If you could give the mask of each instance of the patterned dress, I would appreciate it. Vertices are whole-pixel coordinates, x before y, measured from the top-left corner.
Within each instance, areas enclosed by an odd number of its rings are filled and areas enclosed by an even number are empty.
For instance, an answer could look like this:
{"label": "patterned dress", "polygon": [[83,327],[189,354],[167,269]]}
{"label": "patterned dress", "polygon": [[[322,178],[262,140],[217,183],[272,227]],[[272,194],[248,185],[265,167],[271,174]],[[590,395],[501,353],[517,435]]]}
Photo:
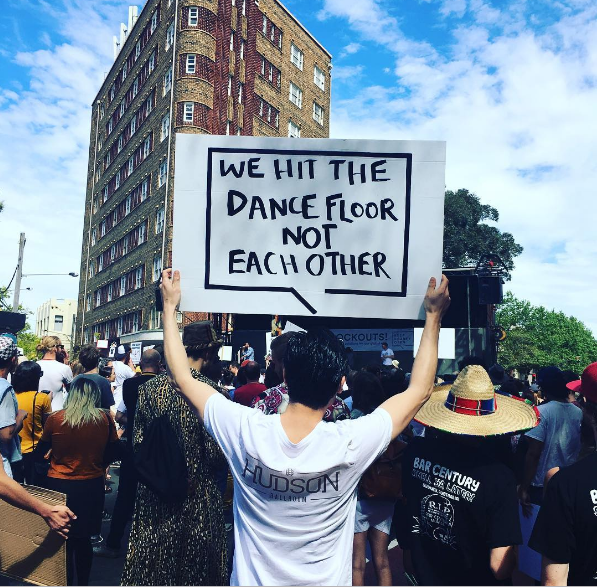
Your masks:
{"label": "patterned dress", "polygon": [[[134,430],[134,448],[141,443],[151,421],[152,415],[168,414],[173,429],[178,432],[178,441],[186,457],[189,479],[195,491],[181,503],[165,504],[145,486],[139,483],[127,555],[121,585],[228,585],[227,562],[227,547],[221,494],[215,481],[215,471],[227,466],[224,455],[183,399],[177,394],[169,383],[166,375],[159,375],[140,387]],[[217,389],[216,384],[193,369],[193,377]]]}

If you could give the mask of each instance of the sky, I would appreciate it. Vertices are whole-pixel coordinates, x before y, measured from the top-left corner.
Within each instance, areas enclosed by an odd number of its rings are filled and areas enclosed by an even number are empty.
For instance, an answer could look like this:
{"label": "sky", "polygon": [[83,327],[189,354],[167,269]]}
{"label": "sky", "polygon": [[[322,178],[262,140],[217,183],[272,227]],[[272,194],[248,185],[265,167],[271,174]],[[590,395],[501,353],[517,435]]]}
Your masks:
{"label": "sky", "polygon": [[[446,189],[466,188],[500,211],[499,229],[510,232],[524,248],[507,287],[518,297],[580,318],[597,336],[597,265],[597,192],[597,4],[592,0],[522,0],[487,2],[480,0],[286,0],[285,4],[333,56],[331,131],[332,138],[443,140],[447,142]],[[0,24],[0,199],[6,206],[0,216],[0,284],[8,286],[17,260],[19,232],[27,233],[24,273],[79,273],[91,112],[90,105],[112,63],[112,37],[128,13],[128,0],[6,0]],[[77,298],[77,280],[67,276],[30,277],[23,280],[22,304],[33,310],[50,297]]]}

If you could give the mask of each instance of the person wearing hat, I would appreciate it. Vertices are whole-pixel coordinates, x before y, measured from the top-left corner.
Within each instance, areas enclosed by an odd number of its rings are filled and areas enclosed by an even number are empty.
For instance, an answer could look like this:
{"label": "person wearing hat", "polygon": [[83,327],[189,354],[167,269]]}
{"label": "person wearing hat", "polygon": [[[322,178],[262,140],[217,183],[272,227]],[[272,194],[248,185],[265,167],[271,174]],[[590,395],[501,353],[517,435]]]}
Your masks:
{"label": "person wearing hat", "polygon": [[522,543],[514,474],[496,457],[498,438],[535,427],[539,421],[535,409],[521,400],[496,393],[492,382],[484,368],[477,365],[469,365],[462,370],[452,385],[438,387],[416,415],[414,420],[427,427],[426,436],[413,439],[406,450],[402,463],[403,489],[410,528],[406,549],[410,550],[416,579],[420,585],[490,585],[509,578],[514,568],[516,557],[515,546]]}
{"label": "person wearing hat", "polygon": [[[165,503],[145,485],[139,482],[125,565],[121,581],[121,585],[228,585],[227,560],[227,547],[222,498],[217,477],[220,472],[227,477],[227,466],[222,452],[182,397],[176,393],[166,373],[154,377],[139,387],[133,439],[133,450],[137,448],[154,420],[165,415],[177,436],[178,443],[186,461],[189,484],[189,496],[181,502]],[[194,379],[219,392],[217,384],[205,375],[219,360],[218,352],[223,341],[218,338],[211,322],[201,321],[187,325],[184,329],[182,342],[186,352],[186,369]]]}
{"label": "person wearing hat", "polygon": [[113,363],[113,369],[115,377],[114,384],[114,402],[113,406],[119,406],[122,400],[122,390],[124,381],[133,377],[135,377],[135,370],[134,365],[131,359],[131,347],[127,344],[118,346],[115,359]]}
{"label": "person wearing hat", "polygon": [[551,468],[568,466],[576,462],[581,448],[581,428],[583,417],[582,410],[568,401],[568,390],[562,371],[553,365],[539,370],[537,381],[546,400],[539,405],[540,421],[539,426],[526,433],[525,437],[528,446],[524,466],[523,478],[519,488],[519,498],[523,507],[530,503],[538,505],[542,504],[544,481],[547,473]]}
{"label": "person wearing hat", "polygon": [[[542,585],[597,585],[597,453],[594,449],[591,453],[577,462],[557,472],[551,479],[547,485],[543,502],[528,545],[542,555]],[[594,411],[597,406],[597,362],[588,366],[584,371],[580,381],[573,381],[566,384],[569,390],[584,396],[586,404]]]}

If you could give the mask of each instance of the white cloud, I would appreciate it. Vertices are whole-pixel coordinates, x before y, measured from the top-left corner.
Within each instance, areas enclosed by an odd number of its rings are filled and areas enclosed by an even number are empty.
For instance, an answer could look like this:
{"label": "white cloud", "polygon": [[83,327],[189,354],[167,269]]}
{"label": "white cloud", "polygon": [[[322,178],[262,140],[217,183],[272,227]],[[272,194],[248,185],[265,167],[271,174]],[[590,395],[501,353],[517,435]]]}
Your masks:
{"label": "white cloud", "polygon": [[364,68],[361,64],[356,66],[337,66],[333,68],[332,75],[334,80],[339,81],[343,81],[350,80],[354,81],[360,77],[361,78]]}
{"label": "white cloud", "polygon": [[353,42],[344,47],[340,54],[340,58],[342,58],[348,55],[353,55],[357,53],[362,47],[362,45],[358,43]]}
{"label": "white cloud", "polygon": [[[17,65],[21,67],[29,80],[25,87],[5,79],[0,84],[0,200],[4,201],[4,210],[0,215],[0,247],[3,252],[3,262],[0,268],[0,284],[8,285],[17,261],[19,233],[24,231],[27,236],[24,263],[25,273],[58,273],[79,272],[91,113],[90,105],[112,61],[111,39],[121,19],[125,18],[128,1],[116,0],[99,4],[89,0],[66,0],[62,2],[30,4],[30,10],[44,10],[58,25],[57,33],[65,40],[59,45],[32,51],[18,50],[9,57]],[[31,277],[24,280],[23,287],[33,287],[32,292],[22,292],[21,301],[32,310],[51,296],[76,298],[78,292],[76,280],[68,277]],[[48,45],[49,33],[42,33],[39,38],[42,45]]]}
{"label": "white cloud", "polygon": [[[448,144],[447,188],[466,187],[500,210],[500,228],[511,232],[525,248],[510,285],[515,293],[534,302],[579,317],[597,333],[597,323],[591,301],[597,297],[594,235],[597,218],[594,193],[597,182],[597,150],[594,139],[597,129],[597,28],[595,6],[560,18],[552,27],[536,31],[520,20],[521,10],[497,14],[493,7],[473,0],[471,10],[476,14],[475,21],[462,23],[454,32],[454,41],[447,54],[413,52],[404,54],[396,47],[396,83],[390,87],[376,86],[361,89],[354,97],[337,100],[332,119],[332,136],[393,139],[444,139]],[[356,30],[361,30],[359,21],[346,15]],[[496,24],[502,24],[504,33],[494,36]],[[564,250],[555,256],[550,252],[560,245]]]}

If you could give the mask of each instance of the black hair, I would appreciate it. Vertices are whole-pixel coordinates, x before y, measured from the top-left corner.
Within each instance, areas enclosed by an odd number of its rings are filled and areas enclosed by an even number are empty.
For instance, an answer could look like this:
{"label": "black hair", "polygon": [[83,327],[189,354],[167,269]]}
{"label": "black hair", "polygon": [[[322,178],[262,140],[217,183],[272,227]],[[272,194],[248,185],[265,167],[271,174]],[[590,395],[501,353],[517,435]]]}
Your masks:
{"label": "black hair", "polygon": [[100,358],[100,353],[98,349],[93,345],[86,345],[81,348],[78,359],[81,364],[86,372],[90,371],[94,369],[98,366]]}
{"label": "black hair", "polygon": [[381,369],[380,365],[376,362],[371,362],[369,363],[368,363],[364,370],[370,373],[379,377],[380,375]]}
{"label": "black hair", "polygon": [[283,383],[283,382],[278,375],[275,368],[275,365],[272,361],[268,366],[265,372],[264,379],[264,383],[268,389],[274,387],[278,386]]}
{"label": "black hair", "polygon": [[14,357],[12,357],[8,359],[0,359],[0,369],[9,369],[13,366],[14,362]]}
{"label": "black hair", "polygon": [[234,374],[230,371],[228,369],[224,369],[222,372],[221,377],[221,381],[222,385],[228,386],[232,385],[232,382],[234,378]]}
{"label": "black hair", "polygon": [[207,359],[204,363],[201,369],[201,374],[208,378],[216,383],[220,380],[222,371],[222,363],[217,352],[218,348],[215,348],[216,353],[207,355]]}
{"label": "black hair", "polygon": [[353,409],[357,409],[366,414],[373,412],[379,405],[385,401],[386,397],[380,378],[369,372],[365,371],[360,371],[353,377],[352,386]]}
{"label": "black hair", "polygon": [[24,361],[16,369],[11,381],[14,389],[17,393],[28,391],[37,391],[39,386],[39,382],[42,376],[42,368],[38,363],[31,361]]}
{"label": "black hair", "polygon": [[113,366],[109,368],[109,364],[110,362],[114,363],[112,359],[104,359],[100,362],[99,367],[99,375],[105,378],[109,378],[111,375],[113,370]]}
{"label": "black hair", "polygon": [[248,382],[245,371],[245,367],[240,367],[237,374],[237,381],[239,386],[245,385]]}
{"label": "black hair", "polygon": [[382,371],[380,375],[381,384],[384,391],[385,397],[387,399],[406,390],[407,387],[404,370],[400,369],[396,369],[391,371]]}
{"label": "black hair", "polygon": [[248,381],[253,382],[257,381],[260,377],[261,371],[260,366],[257,362],[253,361],[249,361],[244,367],[245,375]]}
{"label": "black hair", "polygon": [[563,373],[555,367],[548,367],[539,371],[538,380],[540,388],[545,397],[554,400],[564,400],[568,398],[569,393]]}
{"label": "black hair", "polygon": [[486,364],[482,357],[480,357],[473,355],[468,355],[463,358],[459,363],[459,371],[462,371],[465,367],[473,365],[477,365],[482,366],[486,371],[487,369]]}
{"label": "black hair", "polygon": [[384,346],[389,347],[388,343],[384,341],[384,342],[381,343],[382,346],[386,345]]}
{"label": "black hair", "polygon": [[332,332],[326,329],[317,329],[305,333],[301,332],[297,333],[289,339],[284,357],[285,375],[290,401],[296,403],[300,403],[312,409],[320,409],[326,407],[339,389],[343,376],[347,373],[348,369],[344,345]]}

